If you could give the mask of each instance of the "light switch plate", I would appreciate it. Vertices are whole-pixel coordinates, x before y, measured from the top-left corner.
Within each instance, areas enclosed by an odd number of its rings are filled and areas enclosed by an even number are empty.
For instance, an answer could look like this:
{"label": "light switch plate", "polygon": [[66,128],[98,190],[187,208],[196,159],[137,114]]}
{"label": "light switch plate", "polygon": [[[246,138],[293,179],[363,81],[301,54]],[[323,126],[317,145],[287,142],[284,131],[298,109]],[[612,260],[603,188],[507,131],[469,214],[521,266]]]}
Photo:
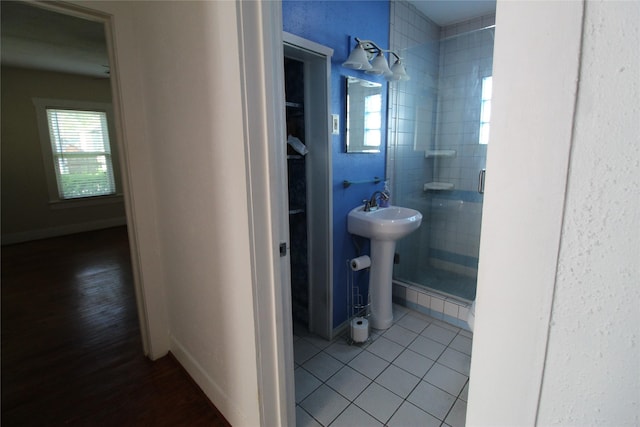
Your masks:
{"label": "light switch plate", "polygon": [[340,133],[339,128],[339,115],[337,114],[332,114],[332,134],[337,135],[341,134]]}

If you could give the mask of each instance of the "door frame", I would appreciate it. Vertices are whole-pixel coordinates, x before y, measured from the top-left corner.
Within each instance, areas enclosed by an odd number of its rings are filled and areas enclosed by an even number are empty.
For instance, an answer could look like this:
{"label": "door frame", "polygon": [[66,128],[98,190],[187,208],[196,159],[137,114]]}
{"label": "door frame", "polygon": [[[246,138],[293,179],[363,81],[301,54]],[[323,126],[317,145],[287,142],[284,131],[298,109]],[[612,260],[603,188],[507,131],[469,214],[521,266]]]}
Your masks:
{"label": "door frame", "polygon": [[138,235],[140,231],[135,220],[133,192],[130,181],[130,163],[128,159],[127,141],[125,137],[122,114],[122,102],[120,97],[121,89],[118,77],[114,38],[112,16],[97,10],[62,2],[27,2],[29,6],[35,7],[66,15],[99,23],[104,26],[106,44],[110,70],[111,102],[114,122],[109,125],[115,129],[115,142],[119,160],[119,166],[122,183],[122,188],[126,217],[128,240],[130,250],[134,289],[143,351],[144,355],[154,360],[166,354],[167,342],[161,327],[152,329],[149,322],[154,322],[159,325],[166,325],[164,316],[148,305],[144,290],[142,273],[143,269],[138,246]]}
{"label": "door frame", "polygon": [[309,331],[329,340],[333,337],[332,321],[333,317],[333,243],[332,163],[330,107],[330,85],[332,49],[290,33],[283,31],[284,56],[302,62],[304,71],[304,99],[305,143],[310,153],[306,155],[307,207],[307,228],[309,271]]}

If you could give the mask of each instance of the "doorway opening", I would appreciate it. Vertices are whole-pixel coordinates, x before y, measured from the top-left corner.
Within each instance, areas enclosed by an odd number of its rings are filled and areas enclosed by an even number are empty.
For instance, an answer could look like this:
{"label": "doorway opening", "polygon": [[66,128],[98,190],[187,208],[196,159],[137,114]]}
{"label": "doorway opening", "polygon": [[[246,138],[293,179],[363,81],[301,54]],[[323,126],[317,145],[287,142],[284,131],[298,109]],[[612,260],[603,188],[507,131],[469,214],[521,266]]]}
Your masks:
{"label": "doorway opening", "polygon": [[330,60],[333,50],[288,33],[283,33],[288,146],[287,150],[290,240],[291,256],[291,285],[293,320],[307,327],[309,331],[326,339],[332,339],[332,294],[333,288],[332,237],[331,148],[329,115],[329,92]]}
{"label": "doorway opening", "polygon": [[[3,229],[2,244],[18,243],[127,225],[125,197],[128,180],[119,160],[124,151],[120,127],[116,122],[119,116],[111,72],[112,56],[109,47],[111,34],[107,16],[71,6],[54,3],[3,2],[2,7],[2,27],[3,105],[11,105],[3,116],[3,165],[2,169],[3,197]],[[60,107],[83,110],[89,105],[116,111],[114,117],[107,113],[110,153],[115,181],[113,194],[96,197],[53,200],[45,172],[48,160],[42,151],[35,105],[42,100],[46,108]],[[132,260],[135,256],[127,258],[134,275],[133,284],[144,353],[148,353],[147,327],[139,287],[139,267]],[[78,158],[91,149],[73,140],[64,141],[74,147],[73,154]],[[133,224],[128,224],[127,243],[134,256],[137,248],[131,240]],[[70,178],[70,168],[60,168],[53,181],[55,189],[56,178]],[[85,173],[85,165],[80,166],[83,179],[97,168]],[[80,134],[81,143],[87,141],[86,134]],[[93,153],[94,162],[101,159]],[[53,173],[53,163],[48,165]]]}

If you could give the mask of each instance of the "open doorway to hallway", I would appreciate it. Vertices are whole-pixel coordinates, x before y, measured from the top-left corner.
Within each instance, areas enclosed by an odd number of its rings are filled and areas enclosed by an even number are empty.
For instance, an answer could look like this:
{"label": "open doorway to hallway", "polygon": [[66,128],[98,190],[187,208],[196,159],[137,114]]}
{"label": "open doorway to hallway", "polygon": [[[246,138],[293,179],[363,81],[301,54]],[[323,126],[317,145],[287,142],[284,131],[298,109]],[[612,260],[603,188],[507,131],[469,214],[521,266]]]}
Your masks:
{"label": "open doorway to hallway", "polygon": [[9,425],[130,425],[134,424],[155,425],[200,425],[229,426],[227,422],[170,354],[152,363],[142,352],[126,226],[10,245],[2,248],[1,334],[2,338],[2,425]]}

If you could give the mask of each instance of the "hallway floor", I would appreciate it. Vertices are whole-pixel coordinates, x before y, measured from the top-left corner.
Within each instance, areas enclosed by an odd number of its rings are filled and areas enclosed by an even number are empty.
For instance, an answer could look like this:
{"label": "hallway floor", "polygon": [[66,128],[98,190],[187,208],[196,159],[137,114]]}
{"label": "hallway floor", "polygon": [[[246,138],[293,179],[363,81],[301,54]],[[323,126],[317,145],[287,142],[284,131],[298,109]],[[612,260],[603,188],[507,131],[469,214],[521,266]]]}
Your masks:
{"label": "hallway floor", "polygon": [[2,357],[1,362],[1,425],[6,426],[78,425],[85,426],[230,426],[227,422],[173,357],[169,355],[153,362],[144,356],[137,314],[126,228],[119,227],[2,247],[1,330]]}
{"label": "hallway floor", "polygon": [[386,426],[419,427],[442,426],[461,427],[465,424],[472,336],[470,332],[394,304],[394,325],[385,331],[373,331],[370,342],[359,345],[349,345],[344,336],[330,342],[309,334],[304,327],[294,327],[294,346],[297,426]]}

